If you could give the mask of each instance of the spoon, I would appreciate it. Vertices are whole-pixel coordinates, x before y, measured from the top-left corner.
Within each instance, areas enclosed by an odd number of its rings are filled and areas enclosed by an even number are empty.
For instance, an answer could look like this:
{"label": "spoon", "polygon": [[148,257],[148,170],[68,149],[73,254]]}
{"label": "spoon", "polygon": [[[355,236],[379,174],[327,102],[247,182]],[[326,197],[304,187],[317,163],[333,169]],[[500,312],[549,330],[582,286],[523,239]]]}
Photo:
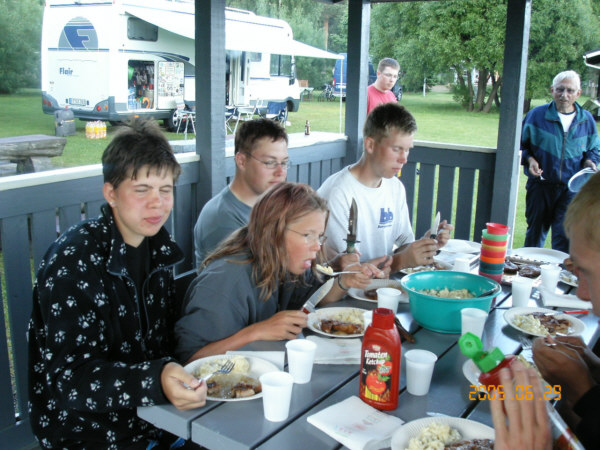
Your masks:
{"label": "spoon", "polygon": [[334,272],[332,268],[329,266],[323,266],[317,263],[316,268],[316,269],[323,274],[329,276],[336,276],[341,274],[354,273],[359,273],[362,271],[344,271]]}
{"label": "spoon", "polygon": [[485,297],[495,293],[498,292],[499,292],[497,287],[491,289],[480,294],[475,298],[478,298]]}

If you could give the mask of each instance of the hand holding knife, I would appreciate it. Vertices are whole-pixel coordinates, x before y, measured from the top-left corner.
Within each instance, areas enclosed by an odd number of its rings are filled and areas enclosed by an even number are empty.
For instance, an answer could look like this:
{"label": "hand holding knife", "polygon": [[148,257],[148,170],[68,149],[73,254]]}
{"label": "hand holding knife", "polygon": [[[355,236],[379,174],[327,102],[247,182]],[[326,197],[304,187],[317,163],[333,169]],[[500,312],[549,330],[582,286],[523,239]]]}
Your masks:
{"label": "hand holding knife", "polygon": [[440,226],[441,215],[439,211],[438,211],[432,223],[432,226],[430,232],[430,238],[432,239],[436,239],[438,234],[439,224]]}
{"label": "hand holding knife", "polygon": [[347,238],[345,239],[347,243],[346,253],[356,253],[355,244],[359,242],[356,235],[357,231],[357,205],[355,200],[353,197],[349,212],[348,231]]}

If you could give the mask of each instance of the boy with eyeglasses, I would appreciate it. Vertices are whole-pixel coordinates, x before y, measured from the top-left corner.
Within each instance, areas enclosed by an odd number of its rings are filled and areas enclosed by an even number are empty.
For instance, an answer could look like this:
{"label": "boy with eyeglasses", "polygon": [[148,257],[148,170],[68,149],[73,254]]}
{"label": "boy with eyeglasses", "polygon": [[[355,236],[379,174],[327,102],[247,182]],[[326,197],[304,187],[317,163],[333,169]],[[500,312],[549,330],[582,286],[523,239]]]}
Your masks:
{"label": "boy with eyeglasses", "polygon": [[521,141],[521,163],[528,178],[526,186],[526,212],[527,228],[524,247],[543,247],[548,231],[552,227],[552,248],[568,253],[569,243],[562,224],[568,206],[575,194],[568,189],[568,181],[577,172],[585,167],[595,168],[599,160],[600,142],[593,116],[576,102],[581,93],[579,75],[571,69],[560,73],[554,78],[551,90],[553,101],[535,108],[528,113],[523,122]]}
{"label": "boy with eyeglasses", "polygon": [[205,204],[200,214],[194,229],[195,253],[196,266],[200,266],[206,256],[225,238],[238,228],[247,225],[252,208],[262,194],[271,187],[285,181],[290,163],[288,152],[288,137],[285,129],[273,120],[261,118],[242,123],[235,134],[234,155],[236,170],[233,181],[218,194]]}
{"label": "boy with eyeglasses", "polygon": [[392,90],[398,78],[400,66],[396,60],[391,58],[384,58],[378,63],[377,77],[376,81],[367,88],[367,115],[377,106],[384,103],[397,102],[396,97]]}

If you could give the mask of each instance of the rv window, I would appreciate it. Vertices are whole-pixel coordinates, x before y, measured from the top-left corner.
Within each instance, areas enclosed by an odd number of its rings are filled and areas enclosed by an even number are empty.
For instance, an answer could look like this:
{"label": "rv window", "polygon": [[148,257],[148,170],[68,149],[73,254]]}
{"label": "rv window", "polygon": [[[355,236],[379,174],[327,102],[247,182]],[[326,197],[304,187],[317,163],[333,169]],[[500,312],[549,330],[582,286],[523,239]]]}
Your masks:
{"label": "rv window", "polygon": [[129,17],[127,24],[127,34],[129,39],[134,40],[153,41],[157,41],[158,33],[158,27],[142,20],[134,17]]}
{"label": "rv window", "polygon": [[291,76],[292,70],[292,56],[288,55],[275,55],[271,55],[270,74],[272,76]]}

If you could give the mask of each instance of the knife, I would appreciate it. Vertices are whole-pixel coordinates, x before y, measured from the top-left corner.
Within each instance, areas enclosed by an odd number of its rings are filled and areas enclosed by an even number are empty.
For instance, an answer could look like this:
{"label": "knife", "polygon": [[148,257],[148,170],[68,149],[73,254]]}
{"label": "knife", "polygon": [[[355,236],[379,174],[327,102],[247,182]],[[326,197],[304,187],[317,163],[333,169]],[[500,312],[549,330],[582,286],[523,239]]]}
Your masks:
{"label": "knife", "polygon": [[430,232],[430,238],[432,239],[436,239],[437,237],[441,216],[439,211],[438,211],[433,222],[432,221],[432,226]]}
{"label": "knife", "polygon": [[349,213],[348,230],[347,239],[346,237],[347,246],[346,253],[356,253],[355,244],[361,241],[356,241],[357,225],[357,205],[355,200],[353,197]]}
{"label": "knife", "polygon": [[335,278],[331,278],[326,282],[313,293],[304,304],[300,309],[307,314],[314,312],[316,310],[316,306],[328,293],[331,289]]}

